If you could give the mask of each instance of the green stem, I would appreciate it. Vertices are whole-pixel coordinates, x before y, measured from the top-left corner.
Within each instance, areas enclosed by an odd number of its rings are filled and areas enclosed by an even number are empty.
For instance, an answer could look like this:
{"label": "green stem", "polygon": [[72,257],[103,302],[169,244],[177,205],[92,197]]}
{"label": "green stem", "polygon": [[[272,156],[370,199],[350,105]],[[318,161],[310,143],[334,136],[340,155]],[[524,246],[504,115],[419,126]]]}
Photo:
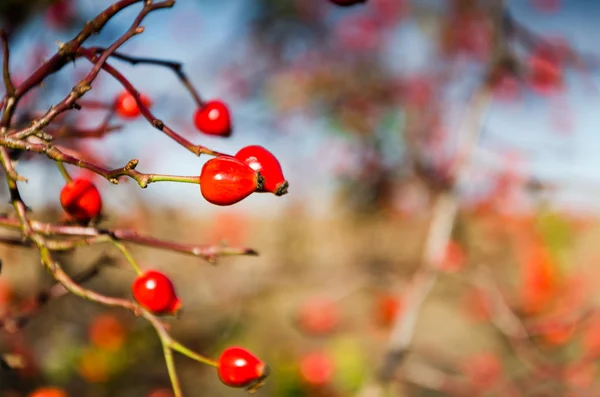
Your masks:
{"label": "green stem", "polygon": [[66,168],[63,162],[59,161],[55,161],[56,164],[61,174],[67,183],[71,183],[72,182],[72,178],[66,169]]}
{"label": "green stem", "polygon": [[192,359],[201,363],[209,365],[214,367],[218,367],[218,362],[214,360],[205,357],[194,352],[188,348],[184,346],[178,342],[173,341],[169,344],[171,348],[188,357]]}
{"label": "green stem", "polygon": [[184,183],[199,184],[199,176],[188,176],[166,175],[151,175],[148,182],[175,182]]}
{"label": "green stem", "polygon": [[164,339],[161,334],[161,342],[163,347],[163,351],[165,359],[166,365],[174,394],[175,397],[183,397],[183,396],[179,380],[177,375],[174,361],[172,351],[168,344],[168,341]]}
{"label": "green stem", "polygon": [[120,242],[113,239],[111,239],[111,241],[123,255],[133,268],[135,272],[139,275],[143,273],[141,269],[129,251],[125,246],[124,244]]}

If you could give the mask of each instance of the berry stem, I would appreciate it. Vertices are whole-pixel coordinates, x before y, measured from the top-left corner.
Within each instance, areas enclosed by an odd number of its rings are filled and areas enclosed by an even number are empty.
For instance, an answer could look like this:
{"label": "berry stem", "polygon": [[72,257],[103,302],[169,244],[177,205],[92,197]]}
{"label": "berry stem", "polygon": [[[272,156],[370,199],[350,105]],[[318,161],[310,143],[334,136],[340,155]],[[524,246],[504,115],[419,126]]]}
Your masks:
{"label": "berry stem", "polygon": [[149,182],[173,182],[184,183],[199,184],[199,176],[184,176],[170,175],[154,174],[150,175]]}
{"label": "berry stem", "polygon": [[169,345],[169,338],[167,334],[165,339],[162,334],[159,334],[163,348],[163,351],[168,372],[174,394],[175,397],[181,397],[183,396],[179,380],[177,374],[172,352],[172,351]]}
{"label": "berry stem", "polygon": [[116,248],[122,253],[125,258],[130,264],[134,270],[138,275],[143,273],[141,269],[133,257],[130,252],[124,244],[114,239],[111,239],[111,241]]}
{"label": "berry stem", "polygon": [[216,368],[218,367],[218,361],[210,359],[203,356],[194,352],[188,348],[184,346],[178,342],[172,341],[170,345],[172,349],[198,362],[212,366]]}
{"label": "berry stem", "polygon": [[72,178],[68,172],[63,162],[59,161],[57,161],[55,162],[60,172],[64,179],[67,183],[72,183]]}

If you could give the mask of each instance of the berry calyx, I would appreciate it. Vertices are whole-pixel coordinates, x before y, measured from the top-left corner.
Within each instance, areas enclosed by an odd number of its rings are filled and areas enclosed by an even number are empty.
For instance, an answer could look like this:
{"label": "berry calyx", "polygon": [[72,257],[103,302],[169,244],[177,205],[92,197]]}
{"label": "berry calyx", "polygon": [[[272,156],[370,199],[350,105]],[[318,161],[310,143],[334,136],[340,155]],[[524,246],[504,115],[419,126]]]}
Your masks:
{"label": "berry calyx", "polygon": [[289,184],[283,175],[281,166],[277,158],[269,151],[263,147],[258,145],[251,145],[241,149],[234,157],[248,165],[255,171],[260,173],[264,179],[264,187],[259,191],[270,192],[278,196],[280,196],[287,193]]}
{"label": "berry calyx", "polygon": [[102,198],[97,188],[89,179],[83,178],[77,178],[72,181],[67,183],[62,189],[60,195],[60,201],[61,205],[67,214],[76,220],[83,223],[87,223],[99,215],[102,208]]}
{"label": "berry calyx", "polygon": [[205,134],[224,137],[228,137],[231,135],[232,129],[231,119],[229,110],[225,103],[217,100],[207,102],[203,107],[197,109],[194,115],[194,123],[197,129]]}
{"label": "berry calyx", "polygon": [[[118,115],[123,118],[127,119],[131,119],[136,118],[141,115],[141,110],[140,110],[134,97],[131,93],[127,91],[123,91],[116,99],[115,110]],[[145,94],[140,94],[140,100],[147,108],[151,106],[151,101]]]}
{"label": "berry calyx", "polygon": [[221,382],[228,386],[238,388],[246,388],[253,391],[262,385],[268,374],[269,370],[266,364],[247,350],[240,347],[231,347],[224,350],[218,361],[217,371]]}
{"label": "berry calyx", "polygon": [[67,396],[66,392],[59,388],[55,387],[40,387],[29,394],[28,397],[67,397]]}
{"label": "berry calyx", "polygon": [[206,162],[203,167],[199,178],[201,194],[208,201],[213,204],[221,206],[225,206],[234,204],[242,200],[254,192],[264,187],[264,179],[259,172],[254,171],[250,166],[233,157],[232,156],[218,156]]}
{"label": "berry calyx", "polygon": [[149,270],[137,277],[132,284],[132,291],[134,299],[143,307],[155,314],[175,314],[181,309],[182,305],[181,301],[177,296],[173,285],[170,279],[162,273],[154,270]]}
{"label": "berry calyx", "polygon": [[367,1],[365,0],[330,0],[330,2],[339,6],[345,7],[350,6],[352,6],[357,4],[364,3]]}

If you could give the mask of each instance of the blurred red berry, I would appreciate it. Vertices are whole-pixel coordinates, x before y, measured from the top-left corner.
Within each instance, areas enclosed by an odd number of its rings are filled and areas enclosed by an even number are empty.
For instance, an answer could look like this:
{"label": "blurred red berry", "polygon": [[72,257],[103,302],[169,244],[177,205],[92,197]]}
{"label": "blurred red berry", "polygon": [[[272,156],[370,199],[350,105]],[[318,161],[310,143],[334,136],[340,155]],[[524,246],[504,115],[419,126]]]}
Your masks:
{"label": "blurred red berry", "polygon": [[313,298],[306,301],[300,307],[298,315],[298,324],[301,330],[307,334],[318,335],[330,333],[335,330],[339,323],[339,313],[337,305],[333,302],[329,300],[321,298]]}
{"label": "blurred red berry", "polygon": [[376,319],[379,324],[384,327],[388,327],[393,324],[399,312],[402,308],[402,303],[398,297],[393,295],[383,294],[377,297],[375,312],[376,314]]}
{"label": "blurred red berry", "polygon": [[40,387],[29,394],[28,397],[67,397],[67,396],[66,392],[62,389],[57,387]]}
{"label": "blurred red berry", "polygon": [[271,192],[278,196],[286,194],[289,185],[283,174],[281,166],[277,158],[269,151],[263,147],[258,145],[251,145],[240,149],[234,157],[248,165],[256,172],[260,172],[264,179],[264,188],[259,191]]}
{"label": "blurred red berry", "polygon": [[449,241],[444,254],[441,265],[441,270],[448,272],[455,272],[461,270],[464,266],[466,261],[465,258],[465,253],[462,247],[457,242],[453,241]]}
{"label": "blurred red berry", "polygon": [[260,386],[268,374],[268,366],[262,361],[247,350],[240,347],[231,347],[224,350],[218,361],[218,375],[222,383],[231,387],[255,389]]}
{"label": "blurred red berry", "polygon": [[532,89],[541,95],[549,95],[558,91],[562,88],[563,78],[563,74],[559,60],[557,55],[548,50],[539,50],[532,54],[529,60],[529,82]]}
{"label": "blurred red berry", "polygon": [[72,0],[54,0],[48,7],[45,14],[45,20],[48,26],[54,29],[66,29],[75,21],[76,13],[74,4]]}
{"label": "blurred red berry", "polygon": [[242,200],[254,192],[264,187],[264,180],[262,176],[248,165],[233,157],[227,156],[219,156],[206,162],[203,167],[199,178],[201,194],[208,202],[216,205],[225,206],[234,204]]}
{"label": "blurred red berry", "polygon": [[175,314],[181,308],[182,304],[180,300],[177,296],[173,285],[170,279],[165,275],[157,271],[149,270],[137,277],[132,284],[132,292],[135,299],[139,304],[155,314]]}
{"label": "blurred red berry", "polygon": [[[117,114],[121,117],[127,119],[131,119],[136,118],[141,115],[141,110],[140,110],[134,97],[129,91],[123,91],[117,98],[115,108]],[[144,94],[140,94],[140,99],[144,106],[148,108],[151,106],[151,100],[146,96]]]}
{"label": "blurred red berry", "polygon": [[65,185],[61,191],[60,196],[60,201],[63,208],[68,215],[80,222],[86,223],[97,217],[100,213],[102,209],[102,198],[96,186],[90,181],[84,178],[77,178]]}
{"label": "blurred red berry", "polygon": [[321,386],[330,382],[334,371],[334,364],[332,359],[329,354],[321,351],[317,351],[315,352],[309,353],[303,356],[300,361],[300,371],[303,379],[308,383],[314,386]]}
{"label": "blurred red berry", "polygon": [[500,380],[503,370],[502,364],[497,355],[491,352],[481,352],[467,358],[461,363],[461,368],[463,372],[470,380],[474,387],[476,387],[478,391],[482,391],[491,387]]}
{"label": "blurred red berry", "polygon": [[228,108],[225,103],[217,100],[207,102],[203,107],[197,109],[194,115],[194,124],[198,130],[208,135],[212,135],[224,137],[229,137],[232,132],[232,127],[230,113]]}
{"label": "blurred red berry", "polygon": [[173,392],[169,389],[163,388],[164,389],[160,389],[154,390],[147,395],[147,397],[174,397],[174,396]]}

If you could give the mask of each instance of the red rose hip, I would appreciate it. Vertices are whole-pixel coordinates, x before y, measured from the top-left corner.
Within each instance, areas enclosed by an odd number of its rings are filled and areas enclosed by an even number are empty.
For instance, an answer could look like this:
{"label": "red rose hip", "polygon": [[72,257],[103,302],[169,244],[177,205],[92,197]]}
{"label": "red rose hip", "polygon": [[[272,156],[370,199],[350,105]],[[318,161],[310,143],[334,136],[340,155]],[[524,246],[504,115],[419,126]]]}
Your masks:
{"label": "red rose hip", "polygon": [[264,185],[264,181],[263,177],[249,166],[235,158],[230,156],[218,156],[206,162],[203,167],[199,178],[201,194],[209,202],[216,205],[225,206],[234,204],[242,200],[257,190],[262,189]]}
{"label": "red rose hip", "polygon": [[203,107],[197,109],[194,115],[194,123],[197,129],[205,134],[224,137],[228,137],[231,135],[232,129],[230,113],[228,107],[223,102],[216,100],[207,102]]}
{"label": "red rose hip", "polygon": [[256,145],[253,145],[242,148],[234,157],[250,166],[255,171],[260,172],[264,179],[264,188],[259,191],[275,193],[274,194],[279,196],[286,194],[289,184],[283,175],[282,169],[280,164],[276,157],[268,150],[261,146]]}
{"label": "red rose hip", "polygon": [[[142,114],[133,95],[127,91],[123,91],[117,98],[115,108],[117,114],[121,117],[127,119],[131,119],[136,118]],[[144,106],[149,107],[151,106],[151,100],[146,96],[140,93],[140,99]]]}
{"label": "red rose hip", "polygon": [[218,361],[217,371],[221,382],[230,387],[243,388],[247,388],[251,390],[257,389],[268,375],[268,367],[265,363],[245,349],[240,347],[231,347],[224,350]]}
{"label": "red rose hip", "polygon": [[62,189],[60,195],[60,201],[61,205],[67,214],[76,220],[80,222],[86,223],[97,217],[100,213],[102,208],[102,201],[101,196],[97,188],[90,180],[83,178],[79,178],[67,183]]}
{"label": "red rose hip", "polygon": [[177,296],[173,285],[170,279],[165,275],[157,271],[149,270],[137,277],[132,284],[132,291],[134,299],[142,306],[155,314],[174,314],[178,312],[182,305],[180,300]]}

